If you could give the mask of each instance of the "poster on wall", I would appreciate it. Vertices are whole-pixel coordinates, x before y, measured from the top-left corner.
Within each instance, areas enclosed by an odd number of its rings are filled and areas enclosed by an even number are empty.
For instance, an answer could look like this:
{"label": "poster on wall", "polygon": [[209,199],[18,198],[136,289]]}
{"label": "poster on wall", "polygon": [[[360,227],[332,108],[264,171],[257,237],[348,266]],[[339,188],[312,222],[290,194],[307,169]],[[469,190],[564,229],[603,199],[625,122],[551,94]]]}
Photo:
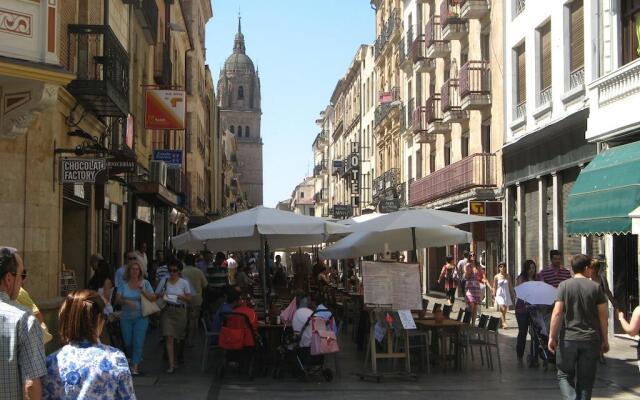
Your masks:
{"label": "poster on wall", "polygon": [[145,95],[145,129],[185,129],[186,103],[186,93],[182,90],[170,90],[148,89]]}
{"label": "poster on wall", "polygon": [[418,310],[422,309],[422,298],[421,294],[419,264],[393,263],[382,262],[362,261],[363,273],[364,299],[365,304],[385,306],[395,310]]}

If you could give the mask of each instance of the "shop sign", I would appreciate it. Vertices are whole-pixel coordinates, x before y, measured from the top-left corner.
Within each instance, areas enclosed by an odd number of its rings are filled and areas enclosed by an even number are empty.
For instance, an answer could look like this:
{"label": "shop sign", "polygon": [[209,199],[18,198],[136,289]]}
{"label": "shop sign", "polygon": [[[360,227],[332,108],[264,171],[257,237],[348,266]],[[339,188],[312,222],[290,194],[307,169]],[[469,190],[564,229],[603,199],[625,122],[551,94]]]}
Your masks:
{"label": "shop sign", "polygon": [[152,219],[151,214],[151,208],[150,206],[146,206],[138,205],[136,211],[136,216],[138,220],[151,224]]}
{"label": "shop sign", "polygon": [[341,219],[345,219],[351,217],[352,211],[351,206],[349,205],[343,204],[341,205],[334,205],[333,208],[333,217],[336,218]]}
{"label": "shop sign", "polygon": [[400,203],[398,199],[384,199],[386,200],[381,200],[378,205],[378,212],[383,213],[389,213],[394,212],[399,210]]}
{"label": "shop sign", "polygon": [[351,154],[349,158],[350,176],[351,202],[351,207],[358,208],[360,205],[360,147],[359,142],[351,142]]}
{"label": "shop sign", "polygon": [[502,203],[499,201],[469,201],[468,208],[468,214],[473,215],[483,216],[502,217]]}
{"label": "shop sign", "polygon": [[180,168],[182,165],[182,161],[183,155],[182,150],[153,150],[153,161],[162,161],[166,164],[168,168]]}
{"label": "shop sign", "polygon": [[98,158],[63,158],[61,161],[61,183],[85,183],[104,182],[104,178],[100,173],[104,171],[107,167],[106,160]]}
{"label": "shop sign", "polygon": [[109,172],[110,176],[126,173],[135,173],[136,169],[136,162],[132,160],[124,159],[117,159],[107,159],[107,165]]}
{"label": "shop sign", "polygon": [[145,94],[145,129],[185,129],[186,105],[186,94],[184,90],[170,90],[148,89]]}

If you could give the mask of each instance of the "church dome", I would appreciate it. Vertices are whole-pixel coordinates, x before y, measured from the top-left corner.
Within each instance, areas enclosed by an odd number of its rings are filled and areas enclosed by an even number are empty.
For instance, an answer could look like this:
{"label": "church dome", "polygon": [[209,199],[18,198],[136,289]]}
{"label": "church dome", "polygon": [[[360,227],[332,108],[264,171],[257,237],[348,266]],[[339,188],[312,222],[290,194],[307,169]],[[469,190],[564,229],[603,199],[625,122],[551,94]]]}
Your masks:
{"label": "church dome", "polygon": [[233,52],[227,59],[224,64],[224,71],[228,72],[244,74],[254,74],[255,70],[253,62],[246,54],[245,40],[241,30],[241,20],[239,17],[238,24],[238,31],[235,36]]}
{"label": "church dome", "polygon": [[232,72],[244,74],[253,74],[255,71],[254,65],[252,61],[246,54],[242,53],[234,53],[228,57],[224,64],[224,70],[227,72]]}

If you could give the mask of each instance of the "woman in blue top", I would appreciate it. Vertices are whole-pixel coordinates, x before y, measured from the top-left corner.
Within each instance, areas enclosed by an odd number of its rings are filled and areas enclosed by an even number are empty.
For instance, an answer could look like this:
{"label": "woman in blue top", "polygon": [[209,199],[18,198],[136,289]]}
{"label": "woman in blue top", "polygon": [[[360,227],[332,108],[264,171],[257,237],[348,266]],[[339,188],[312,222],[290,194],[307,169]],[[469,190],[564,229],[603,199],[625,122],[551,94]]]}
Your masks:
{"label": "woman in blue top", "polygon": [[43,399],[132,399],[136,398],[126,356],[119,350],[100,343],[99,338],[105,323],[103,314],[104,303],[100,295],[91,290],[81,290],[67,295],[59,314],[59,333],[64,347],[47,357],[47,374],[43,380]]}
{"label": "woman in blue top", "polygon": [[120,318],[120,322],[123,339],[128,353],[131,358],[131,372],[134,376],[139,374],[138,366],[142,358],[142,352],[148,324],[148,317],[143,316],[141,310],[141,296],[145,296],[149,301],[155,301],[156,297],[150,284],[147,280],[143,279],[140,265],[136,262],[131,262],[125,267],[124,278],[124,282],[118,288],[116,301],[122,305],[122,312]]}

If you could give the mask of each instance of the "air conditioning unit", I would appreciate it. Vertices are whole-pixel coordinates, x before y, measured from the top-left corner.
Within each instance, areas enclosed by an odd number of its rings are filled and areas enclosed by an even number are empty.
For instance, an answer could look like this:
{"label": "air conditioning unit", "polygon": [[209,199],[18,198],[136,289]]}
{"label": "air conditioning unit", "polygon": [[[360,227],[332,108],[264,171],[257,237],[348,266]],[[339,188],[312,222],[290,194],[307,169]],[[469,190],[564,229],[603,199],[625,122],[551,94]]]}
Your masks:
{"label": "air conditioning unit", "polygon": [[168,168],[167,175],[167,187],[177,193],[183,193],[183,186],[181,170],[178,168]]}
{"label": "air conditioning unit", "polygon": [[167,167],[165,161],[159,161],[155,160],[150,162],[150,176],[152,181],[160,184],[166,187],[167,181]]}

